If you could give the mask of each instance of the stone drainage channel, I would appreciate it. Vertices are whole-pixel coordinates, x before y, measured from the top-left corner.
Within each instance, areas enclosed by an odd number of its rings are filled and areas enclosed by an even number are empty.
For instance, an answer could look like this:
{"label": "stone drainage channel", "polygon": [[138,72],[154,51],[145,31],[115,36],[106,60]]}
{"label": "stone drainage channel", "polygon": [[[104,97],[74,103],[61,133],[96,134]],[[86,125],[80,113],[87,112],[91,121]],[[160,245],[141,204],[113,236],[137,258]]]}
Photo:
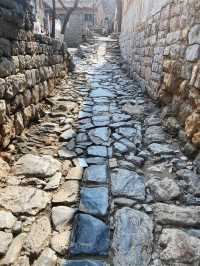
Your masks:
{"label": "stone drainage channel", "polygon": [[200,257],[200,236],[199,177],[195,171],[195,165],[183,155],[177,142],[164,129],[161,124],[160,111],[145,94],[139,85],[131,80],[119,68],[120,56],[116,40],[99,38],[95,44],[82,48],[84,60],[78,60],[76,72],[57,83],[57,93],[46,101],[46,116],[26,131],[9,146],[8,151],[0,154],[5,160],[0,160],[1,168],[0,209],[0,265],[31,266],[103,266],[107,265],[122,266],[173,266],[199,265]]}

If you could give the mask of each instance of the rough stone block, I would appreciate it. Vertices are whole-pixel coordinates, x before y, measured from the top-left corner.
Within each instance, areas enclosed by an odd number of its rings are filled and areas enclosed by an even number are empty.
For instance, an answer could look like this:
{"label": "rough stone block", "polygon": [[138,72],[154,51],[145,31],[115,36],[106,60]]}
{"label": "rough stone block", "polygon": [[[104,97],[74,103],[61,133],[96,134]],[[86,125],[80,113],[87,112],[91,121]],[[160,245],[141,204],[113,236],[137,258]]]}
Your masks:
{"label": "rough stone block", "polygon": [[15,71],[15,67],[14,63],[10,60],[9,60],[5,57],[3,57],[0,62],[0,78],[4,78],[14,73]]}
{"label": "rough stone block", "polygon": [[20,133],[24,130],[24,126],[22,114],[19,112],[15,114],[15,122],[14,120],[15,131],[17,135],[22,134]]}
{"label": "rough stone block", "polygon": [[0,38],[0,50],[3,56],[10,57],[11,55],[11,43],[8,39],[2,38]]}
{"label": "rough stone block", "polygon": [[6,87],[6,83],[4,79],[0,79],[0,98],[3,98],[5,94]]}
{"label": "rough stone block", "polygon": [[189,44],[200,44],[200,24],[196,24],[198,25],[193,26],[190,31],[188,35]]}
{"label": "rough stone block", "polygon": [[196,44],[193,45],[188,47],[186,51],[186,60],[189,61],[194,62],[192,61],[197,61],[200,57],[200,45]]}

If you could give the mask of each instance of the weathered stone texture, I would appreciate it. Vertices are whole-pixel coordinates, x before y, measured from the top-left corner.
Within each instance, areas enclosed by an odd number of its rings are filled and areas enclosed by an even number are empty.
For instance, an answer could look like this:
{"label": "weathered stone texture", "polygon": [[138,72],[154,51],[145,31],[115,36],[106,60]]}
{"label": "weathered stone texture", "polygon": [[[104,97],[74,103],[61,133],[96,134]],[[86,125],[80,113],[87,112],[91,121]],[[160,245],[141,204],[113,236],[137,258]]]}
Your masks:
{"label": "weathered stone texture", "polygon": [[147,90],[151,97],[158,100],[164,105],[168,105],[168,112],[178,119],[180,123],[185,129],[188,138],[195,146],[200,147],[200,117],[199,113],[200,107],[200,30],[199,0],[186,1],[154,0],[149,5],[147,0],[141,1],[136,1],[124,2],[124,10],[122,26],[122,32],[120,38],[120,44],[123,58],[125,62],[129,67],[130,75],[142,85]]}
{"label": "weathered stone texture", "polygon": [[[6,147],[12,138],[20,134],[23,130],[31,121],[39,118],[42,114],[43,107],[42,100],[52,94],[55,82],[57,78],[61,77],[62,73],[68,69],[69,55],[62,42],[50,38],[46,36],[33,35],[32,31],[33,27],[32,19],[32,15],[29,8],[30,1],[15,1],[0,1],[0,89],[0,99],[4,100],[6,110],[0,110],[1,125],[0,126],[0,145]],[[31,107],[29,111],[28,118],[26,107]],[[7,124],[12,125],[7,128]]]}

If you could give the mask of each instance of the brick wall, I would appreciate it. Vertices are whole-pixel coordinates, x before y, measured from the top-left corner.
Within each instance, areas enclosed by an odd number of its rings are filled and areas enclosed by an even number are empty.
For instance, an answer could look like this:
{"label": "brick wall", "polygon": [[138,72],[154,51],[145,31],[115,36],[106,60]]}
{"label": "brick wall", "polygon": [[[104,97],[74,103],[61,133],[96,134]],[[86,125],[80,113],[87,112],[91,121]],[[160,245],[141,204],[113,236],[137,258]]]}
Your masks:
{"label": "brick wall", "polygon": [[195,146],[200,147],[200,11],[200,0],[154,0],[150,1],[142,0],[133,0],[128,2],[128,7],[124,7],[123,14],[122,31],[120,39],[120,43],[122,55],[128,66],[130,74],[147,90],[151,97],[161,102],[164,108],[165,118],[175,117],[185,130],[187,136]]}
{"label": "brick wall", "polygon": [[33,25],[32,20],[32,16],[30,8],[26,1],[6,0],[0,0],[0,88],[0,145],[6,147],[12,138],[21,133],[24,128],[28,126],[31,121],[39,118],[43,111],[43,99],[50,95],[54,89],[56,79],[62,76],[67,70],[70,59],[67,51],[62,43],[44,36],[34,35],[32,32]]}

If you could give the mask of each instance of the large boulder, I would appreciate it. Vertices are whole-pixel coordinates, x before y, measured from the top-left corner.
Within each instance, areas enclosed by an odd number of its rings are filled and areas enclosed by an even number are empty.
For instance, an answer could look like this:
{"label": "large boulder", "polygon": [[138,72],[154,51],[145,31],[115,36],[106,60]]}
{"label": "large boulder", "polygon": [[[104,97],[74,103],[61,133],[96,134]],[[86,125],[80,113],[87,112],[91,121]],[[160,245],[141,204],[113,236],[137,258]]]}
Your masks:
{"label": "large boulder", "polygon": [[146,186],[150,188],[150,190],[152,193],[155,200],[164,202],[167,201],[174,199],[180,196],[181,192],[179,187],[174,180],[171,179],[167,177],[161,179],[157,177],[154,177],[150,179],[146,185]]}
{"label": "large boulder", "polygon": [[159,242],[162,250],[160,254],[160,258],[164,264],[165,265],[198,265],[198,264],[200,260],[200,241],[197,237],[190,236],[185,232],[181,230],[175,229],[164,229],[160,238]]}
{"label": "large boulder", "polygon": [[35,176],[45,178],[53,175],[57,172],[61,170],[61,163],[55,159],[51,156],[47,155],[42,156],[38,156],[30,154],[27,154],[23,156],[14,164],[13,170],[14,174],[19,175]]}
{"label": "large boulder", "polygon": [[11,211],[15,214],[27,214],[34,215],[36,214],[45,208],[50,201],[50,199],[49,195],[45,192],[41,190],[31,187],[27,187],[25,188],[21,186],[8,186],[8,187],[0,189],[0,206],[6,208],[6,209]]}

